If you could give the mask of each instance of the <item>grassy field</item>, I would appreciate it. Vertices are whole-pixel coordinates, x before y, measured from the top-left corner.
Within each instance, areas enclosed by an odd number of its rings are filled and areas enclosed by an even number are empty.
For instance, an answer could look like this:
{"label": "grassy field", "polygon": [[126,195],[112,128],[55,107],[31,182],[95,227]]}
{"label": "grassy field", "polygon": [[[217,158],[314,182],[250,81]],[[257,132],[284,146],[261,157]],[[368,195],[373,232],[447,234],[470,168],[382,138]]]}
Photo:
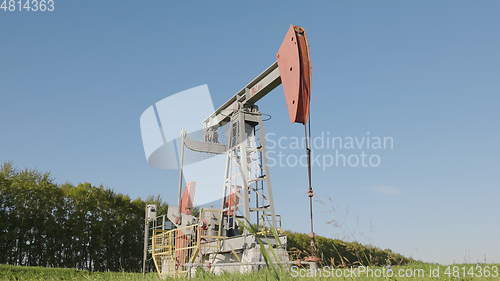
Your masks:
{"label": "grassy field", "polygon": [[[355,281],[386,280],[416,281],[461,280],[473,281],[486,280],[500,280],[500,265],[465,265],[441,266],[421,263],[405,266],[400,266],[389,269],[381,267],[371,267],[352,269],[344,269],[324,268],[318,271],[315,276],[308,276],[310,271],[295,268],[288,272],[262,271],[246,275],[234,274],[215,276],[205,273],[191,280],[273,280],[345,280]],[[140,273],[102,272],[93,273],[74,269],[11,266],[7,265],[0,265],[0,280],[5,281],[46,281],[66,280],[79,281],[86,281],[90,280],[101,281],[124,281],[141,280],[145,281],[160,280],[156,274],[151,273],[144,276]],[[188,280],[183,277],[176,280]]]}

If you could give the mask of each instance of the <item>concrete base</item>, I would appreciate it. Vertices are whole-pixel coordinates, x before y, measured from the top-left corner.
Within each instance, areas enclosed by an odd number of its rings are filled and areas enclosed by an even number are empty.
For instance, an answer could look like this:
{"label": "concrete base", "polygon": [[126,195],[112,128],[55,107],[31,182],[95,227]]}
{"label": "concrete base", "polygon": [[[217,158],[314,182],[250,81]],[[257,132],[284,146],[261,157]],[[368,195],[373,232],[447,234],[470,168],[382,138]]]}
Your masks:
{"label": "concrete base", "polygon": [[[248,235],[226,239],[219,248],[209,244],[205,249],[201,249],[202,259],[198,261],[200,265],[191,267],[191,277],[196,273],[197,268],[202,268],[213,273],[218,275],[225,272],[232,273],[247,273],[256,271],[266,266],[264,256],[261,252],[261,248],[257,241],[256,237],[252,235]],[[278,241],[273,237],[268,237],[259,239],[264,245],[264,249],[271,262],[285,266],[289,261],[288,253],[286,250],[286,236],[281,236]]]}

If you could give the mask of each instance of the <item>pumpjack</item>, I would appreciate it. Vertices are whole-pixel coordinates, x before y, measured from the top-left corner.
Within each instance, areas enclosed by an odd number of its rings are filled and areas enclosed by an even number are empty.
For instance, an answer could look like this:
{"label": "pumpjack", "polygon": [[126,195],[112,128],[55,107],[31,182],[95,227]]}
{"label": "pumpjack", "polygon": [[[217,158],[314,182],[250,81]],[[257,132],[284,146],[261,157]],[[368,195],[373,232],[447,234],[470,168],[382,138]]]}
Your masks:
{"label": "pumpjack", "polygon": [[[200,153],[221,154],[225,156],[225,174],[222,186],[224,195],[219,208],[204,208],[194,209],[191,192],[197,182],[187,182],[184,187],[182,180],[182,164],[180,170],[178,206],[169,206],[167,216],[151,218],[153,225],[150,241],[145,240],[157,271],[162,276],[179,276],[192,275],[199,267],[215,273],[226,272],[247,272],[259,269],[268,263],[289,264],[290,260],[286,248],[287,240],[281,231],[281,217],[276,213],[269,167],[266,155],[265,135],[263,117],[256,103],[282,84],[290,122],[303,124],[306,136],[306,151],[308,158],[308,179],[307,196],[309,197],[311,225],[311,261],[315,261],[315,252],[314,233],[312,221],[312,203],[313,191],[311,182],[310,147],[309,141],[310,129],[308,125],[310,115],[311,65],[308,43],[305,30],[301,27],[292,25],[286,34],[278,51],[274,62],[218,108],[202,122],[203,140],[196,140],[185,133],[181,135],[180,154],[181,159],[185,149]],[[263,250],[271,251],[271,255],[263,255]]]}

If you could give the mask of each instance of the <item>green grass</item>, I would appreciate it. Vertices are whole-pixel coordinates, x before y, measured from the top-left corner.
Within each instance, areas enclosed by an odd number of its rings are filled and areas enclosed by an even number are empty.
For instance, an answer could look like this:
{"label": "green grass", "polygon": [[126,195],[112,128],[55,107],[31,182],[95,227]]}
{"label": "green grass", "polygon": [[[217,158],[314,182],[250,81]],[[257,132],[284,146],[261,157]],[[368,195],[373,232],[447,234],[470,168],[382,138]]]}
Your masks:
{"label": "green grass", "polygon": [[116,281],[120,280],[127,281],[144,280],[142,281],[156,280],[160,280],[155,273],[150,273],[145,276],[139,273],[115,272],[90,272],[81,270],[62,268],[30,267],[26,266],[22,266],[0,265],[0,280],[3,281],[53,281],[60,280],[83,281],[93,280],[100,281]]}
{"label": "green grass", "polygon": [[[387,273],[387,269],[380,267],[371,267],[364,272],[360,272],[359,276],[355,276],[349,269],[331,269],[323,268],[315,278],[306,277],[308,270],[300,271],[296,270],[287,272],[280,272],[277,277],[281,280],[322,280],[369,281],[373,280],[410,281],[438,281],[442,280],[467,281],[495,281],[500,280],[500,265],[456,265],[457,268],[421,263],[404,266],[396,266],[392,268],[393,277],[383,276],[377,277],[377,273]],[[126,281],[139,280],[143,281],[160,280],[155,273],[149,273],[144,276],[139,273],[113,272],[90,272],[72,269],[33,267],[27,267],[4,265],[0,265],[0,281],[52,281],[59,280],[86,281],[90,280],[101,281]],[[216,281],[243,280],[255,281],[260,280],[276,280],[273,272],[263,270],[259,272],[244,275],[240,274],[227,274],[219,276],[214,276],[208,273],[202,274],[190,280],[212,280]],[[430,271],[439,272],[439,277],[430,277]],[[331,277],[335,274],[343,277]],[[188,279],[183,278],[179,278],[180,281]],[[457,276],[465,274],[469,276]],[[453,277],[455,268],[455,277]],[[303,277],[299,277],[301,273]]]}

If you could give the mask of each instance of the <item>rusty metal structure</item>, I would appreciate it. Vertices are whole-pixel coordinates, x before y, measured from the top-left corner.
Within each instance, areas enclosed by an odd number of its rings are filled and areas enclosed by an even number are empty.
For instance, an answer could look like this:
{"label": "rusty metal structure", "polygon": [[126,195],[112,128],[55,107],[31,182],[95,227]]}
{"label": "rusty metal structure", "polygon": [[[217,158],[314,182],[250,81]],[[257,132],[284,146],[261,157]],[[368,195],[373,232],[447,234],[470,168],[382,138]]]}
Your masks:
{"label": "rusty metal structure", "polygon": [[[290,26],[276,55],[276,61],[248,83],[203,121],[203,140],[194,139],[184,132],[180,136],[179,201],[178,206],[169,207],[167,214],[154,222],[154,226],[150,228],[150,238],[145,238],[145,248],[152,257],[156,271],[163,277],[170,276],[192,276],[199,267],[215,273],[226,272],[248,272],[256,270],[269,263],[286,264],[290,263],[286,247],[286,236],[281,233],[281,219],[275,210],[270,172],[266,155],[265,134],[262,115],[256,103],[281,84],[283,88],[290,121],[303,124],[308,142],[310,131],[307,126],[310,112],[311,78],[311,67],[308,44],[305,30],[298,26]],[[184,186],[182,164],[185,150],[204,153],[225,155],[225,175],[221,184],[224,195],[219,208],[200,208],[195,215],[190,194],[196,183],[188,182]],[[311,252],[314,256],[314,232],[312,222],[312,199],[313,193],[311,181],[310,150],[309,143],[307,147],[309,184],[307,193],[310,199],[311,221]],[[262,251],[270,251],[268,258]],[[228,264],[237,266],[219,266]]]}

